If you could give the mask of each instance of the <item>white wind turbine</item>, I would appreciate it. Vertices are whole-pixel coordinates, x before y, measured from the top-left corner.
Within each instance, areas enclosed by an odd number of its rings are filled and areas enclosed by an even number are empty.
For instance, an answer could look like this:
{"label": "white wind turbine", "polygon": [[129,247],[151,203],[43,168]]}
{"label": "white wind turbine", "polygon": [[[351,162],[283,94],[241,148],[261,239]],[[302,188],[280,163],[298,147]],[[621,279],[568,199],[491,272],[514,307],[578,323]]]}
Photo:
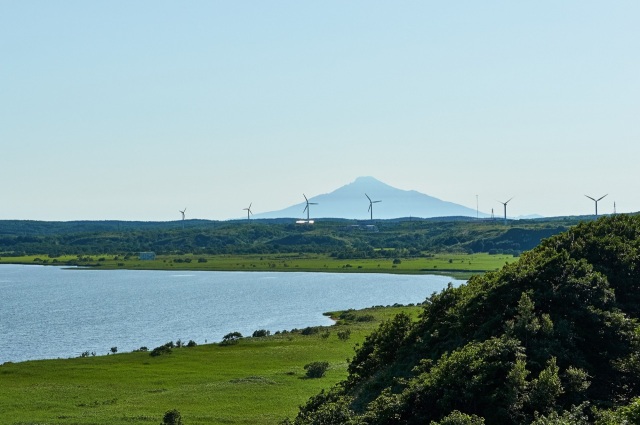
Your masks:
{"label": "white wind turbine", "polygon": [[250,220],[250,215],[254,214],[253,213],[251,210],[252,203],[250,203],[249,207],[245,208],[242,209],[247,211],[247,219]]}
{"label": "white wind turbine", "polygon": [[511,198],[505,202],[499,201],[498,202],[502,203],[504,207],[504,223],[506,226],[507,222],[507,205],[513,198],[513,197]]}
{"label": "white wind turbine", "polygon": [[597,218],[598,214],[598,207],[597,209],[598,202],[608,195],[609,194],[604,194],[606,195],[599,197],[601,198],[596,199],[590,196],[586,195],[585,196],[590,199],[594,201],[595,205],[595,215]]}
{"label": "white wind turbine", "polygon": [[182,220],[182,226],[184,230],[184,226],[185,214],[187,208],[185,206],[184,210],[179,210],[180,214],[181,212]]}
{"label": "white wind turbine", "polygon": [[369,201],[369,207],[368,212],[370,212],[370,219],[372,222],[373,218],[373,204],[376,203],[383,202],[380,200],[372,201],[370,197],[365,193],[365,195]]}
{"label": "white wind turbine", "polygon": [[307,221],[309,221],[310,207],[310,205],[318,205],[318,203],[314,203],[310,202],[309,201],[305,194],[303,194],[303,195],[305,199],[306,205],[303,211],[303,214],[306,210],[307,216]]}

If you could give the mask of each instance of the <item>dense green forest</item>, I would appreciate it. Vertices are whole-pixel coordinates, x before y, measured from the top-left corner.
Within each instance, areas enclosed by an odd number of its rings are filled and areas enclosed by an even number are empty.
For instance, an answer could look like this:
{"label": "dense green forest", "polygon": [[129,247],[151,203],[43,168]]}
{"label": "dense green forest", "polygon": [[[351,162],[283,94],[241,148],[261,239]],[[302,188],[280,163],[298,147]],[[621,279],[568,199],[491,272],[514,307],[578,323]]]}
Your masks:
{"label": "dense green forest", "polygon": [[383,220],[373,223],[342,220],[321,220],[312,225],[296,225],[290,220],[215,221],[189,220],[183,222],[130,222],[108,221],[47,222],[31,221],[0,221],[0,256],[7,256],[47,254],[51,256],[70,254],[116,254],[152,251],[161,254],[256,254],[304,252],[330,254],[339,258],[372,258],[384,256],[415,256],[425,252],[455,252],[468,253],[485,252],[505,254],[516,254],[534,247],[543,239],[566,230],[579,222],[579,218],[510,221],[506,226],[501,220],[450,219]]}
{"label": "dense green forest", "polygon": [[523,254],[519,260],[498,271],[476,276],[459,288],[450,287],[428,299],[418,323],[401,314],[384,323],[366,339],[350,362],[348,378],[327,392],[321,392],[300,409],[294,424],[588,424],[640,424],[640,227],[640,217],[618,215],[580,224],[563,233],[545,240],[536,248]]}

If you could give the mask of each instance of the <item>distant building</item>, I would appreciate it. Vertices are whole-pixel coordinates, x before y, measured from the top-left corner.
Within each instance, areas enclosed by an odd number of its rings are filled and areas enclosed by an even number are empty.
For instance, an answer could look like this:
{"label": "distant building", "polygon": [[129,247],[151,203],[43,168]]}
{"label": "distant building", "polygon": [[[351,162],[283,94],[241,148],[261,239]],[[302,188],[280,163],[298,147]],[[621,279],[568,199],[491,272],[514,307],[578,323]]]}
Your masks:
{"label": "distant building", "polygon": [[155,252],[140,252],[139,255],[139,260],[154,260],[156,259],[156,255]]}

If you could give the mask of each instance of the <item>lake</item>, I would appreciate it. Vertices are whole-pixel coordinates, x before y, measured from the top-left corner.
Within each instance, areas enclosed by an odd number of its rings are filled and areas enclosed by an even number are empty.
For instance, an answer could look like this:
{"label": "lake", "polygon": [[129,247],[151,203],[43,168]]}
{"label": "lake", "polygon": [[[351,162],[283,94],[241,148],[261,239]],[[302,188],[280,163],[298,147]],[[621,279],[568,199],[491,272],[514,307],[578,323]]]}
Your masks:
{"label": "lake", "polygon": [[219,342],[226,333],[237,331],[248,337],[257,329],[274,331],[332,324],[323,312],[381,305],[419,303],[434,292],[438,292],[450,282],[455,286],[465,282],[444,276],[422,275],[355,274],[284,272],[195,272],[69,269],[47,266],[1,265],[0,270],[0,363],[39,359],[76,357],[86,351],[104,355],[116,346],[119,352],[131,351],[145,345],[150,349],[170,341]]}

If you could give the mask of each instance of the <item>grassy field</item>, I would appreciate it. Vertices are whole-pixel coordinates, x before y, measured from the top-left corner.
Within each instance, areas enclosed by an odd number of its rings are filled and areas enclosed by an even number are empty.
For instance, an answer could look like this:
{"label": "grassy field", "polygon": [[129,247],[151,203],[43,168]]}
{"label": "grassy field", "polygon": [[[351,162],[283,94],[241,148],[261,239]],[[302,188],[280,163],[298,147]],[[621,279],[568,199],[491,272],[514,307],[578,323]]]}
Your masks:
{"label": "grassy field", "polygon": [[403,258],[399,262],[387,258],[365,259],[337,259],[327,255],[315,254],[251,255],[175,255],[159,256],[154,260],[139,260],[137,256],[128,257],[108,255],[95,255],[79,257],[75,256],[64,256],[49,259],[48,255],[0,258],[0,263],[43,264],[63,265],[69,263],[109,269],[186,270],[248,271],[300,271],[333,272],[386,273],[440,273],[462,277],[497,269],[516,259],[510,255],[491,255],[484,253],[477,254],[434,254],[416,258]]}
{"label": "grassy field", "polygon": [[[262,338],[244,338],[234,345],[209,344],[188,348],[175,348],[171,354],[151,358],[148,352],[122,353],[106,356],[8,363],[0,365],[0,422],[14,424],[102,424],[161,423],[164,412],[178,408],[186,425],[207,424],[276,424],[286,417],[294,417],[298,407],[313,395],[346,377],[347,359],[353,356],[355,346],[383,320],[403,311],[416,318],[421,309],[417,307],[368,308],[354,313],[366,321],[353,320],[322,329],[331,333],[323,338],[322,333],[306,336],[299,333],[285,333]],[[314,361],[328,361],[330,366],[325,378],[306,379],[304,365]],[[351,338],[345,341],[338,338],[337,331],[351,330]]]}

